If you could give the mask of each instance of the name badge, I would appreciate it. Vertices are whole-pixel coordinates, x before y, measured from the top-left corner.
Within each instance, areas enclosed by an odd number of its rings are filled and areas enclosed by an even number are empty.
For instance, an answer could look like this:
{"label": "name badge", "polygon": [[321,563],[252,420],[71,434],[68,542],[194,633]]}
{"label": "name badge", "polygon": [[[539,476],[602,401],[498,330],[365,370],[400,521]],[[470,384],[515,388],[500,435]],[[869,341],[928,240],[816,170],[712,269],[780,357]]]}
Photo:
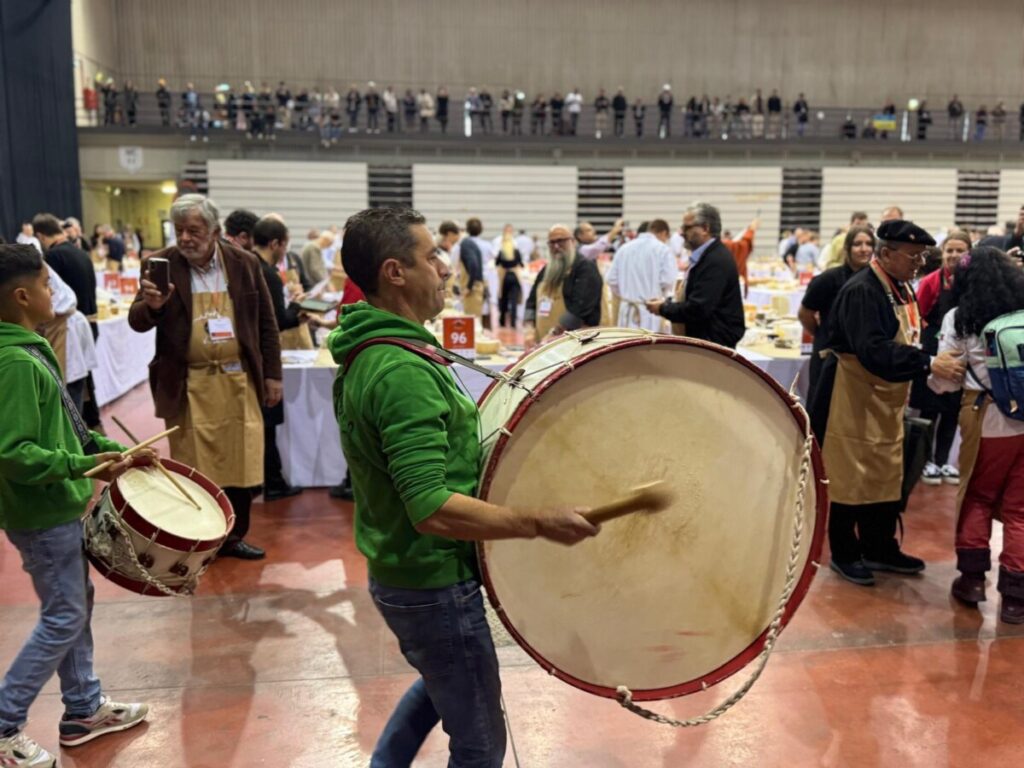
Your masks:
{"label": "name badge", "polygon": [[228,373],[238,373],[242,372],[242,365],[240,361],[236,361],[232,362],[227,362],[222,364],[222,368],[223,372]]}
{"label": "name badge", "polygon": [[222,342],[229,341],[235,338],[232,321],[230,317],[218,316],[207,319],[207,332],[209,337],[212,342]]}
{"label": "name badge", "polygon": [[552,306],[552,300],[549,298],[542,298],[539,303],[537,312],[540,317],[550,317]]}

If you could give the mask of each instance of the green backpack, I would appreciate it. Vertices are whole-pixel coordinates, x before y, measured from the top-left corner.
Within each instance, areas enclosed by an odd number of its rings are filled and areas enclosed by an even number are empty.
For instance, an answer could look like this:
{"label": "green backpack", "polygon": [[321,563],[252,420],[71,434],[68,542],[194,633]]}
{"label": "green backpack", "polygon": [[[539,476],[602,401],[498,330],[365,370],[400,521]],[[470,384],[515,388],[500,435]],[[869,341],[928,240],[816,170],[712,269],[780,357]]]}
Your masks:
{"label": "green backpack", "polygon": [[[996,317],[983,328],[981,337],[984,343],[986,367],[991,380],[991,388],[986,390],[1002,413],[1010,419],[1024,421],[1024,310],[1019,310]],[[977,377],[969,367],[970,375],[977,381]]]}

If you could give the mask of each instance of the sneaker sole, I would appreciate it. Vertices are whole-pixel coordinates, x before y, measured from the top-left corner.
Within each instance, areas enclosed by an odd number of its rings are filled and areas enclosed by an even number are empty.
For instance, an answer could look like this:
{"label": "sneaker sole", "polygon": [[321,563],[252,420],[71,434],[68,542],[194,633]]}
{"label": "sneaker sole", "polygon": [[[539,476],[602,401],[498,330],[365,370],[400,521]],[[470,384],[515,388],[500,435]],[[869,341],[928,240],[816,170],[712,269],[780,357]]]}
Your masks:
{"label": "sneaker sole", "polygon": [[959,478],[943,478],[942,482],[952,485],[959,485],[961,481]]}
{"label": "sneaker sole", "polygon": [[59,740],[61,747],[75,747],[89,742],[101,736],[125,731],[146,722],[148,715],[148,711],[146,715],[137,720],[126,723],[97,730],[72,741],[66,741],[62,736]]}
{"label": "sneaker sole", "polygon": [[928,478],[922,477],[921,482],[927,485],[936,486],[941,485],[943,481],[941,478]]}
{"label": "sneaker sole", "polygon": [[875,586],[875,581],[873,577],[868,579],[857,579],[846,574],[833,563],[830,563],[830,569],[839,575],[843,579],[851,583],[861,586]]}
{"label": "sneaker sole", "polygon": [[864,564],[869,570],[876,571],[889,572],[907,575],[912,575],[920,573],[925,570],[925,566],[917,567],[902,567],[885,564],[873,561],[863,560]]}

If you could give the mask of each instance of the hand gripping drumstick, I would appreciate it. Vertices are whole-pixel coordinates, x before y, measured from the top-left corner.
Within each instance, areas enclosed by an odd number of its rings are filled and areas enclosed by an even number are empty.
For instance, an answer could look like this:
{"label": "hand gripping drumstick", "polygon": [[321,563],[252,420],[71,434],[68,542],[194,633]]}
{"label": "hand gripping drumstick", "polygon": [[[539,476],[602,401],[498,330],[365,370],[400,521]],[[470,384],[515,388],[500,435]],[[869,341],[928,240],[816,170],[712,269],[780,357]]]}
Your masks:
{"label": "hand gripping drumstick", "polygon": [[582,514],[591,524],[600,524],[625,515],[641,511],[646,511],[650,513],[661,511],[670,506],[674,500],[675,494],[671,489],[666,481],[658,481],[634,488],[631,495],[605,505],[593,508]]}
{"label": "hand gripping drumstick", "polygon": [[[177,431],[180,427],[177,426],[160,433],[122,452],[122,457],[127,457],[132,455],[138,451],[155,443],[167,436]],[[114,460],[109,460],[96,466],[84,473],[84,477],[92,477],[104,471],[117,462]]]}
{"label": "hand gripping drumstick", "polygon": [[[201,509],[201,507],[182,485],[178,481],[163,465],[158,458],[155,463],[156,467],[177,490],[197,509]],[[138,440],[124,424],[117,417],[112,415],[111,418],[115,423],[126,435],[131,440],[137,444]]]}

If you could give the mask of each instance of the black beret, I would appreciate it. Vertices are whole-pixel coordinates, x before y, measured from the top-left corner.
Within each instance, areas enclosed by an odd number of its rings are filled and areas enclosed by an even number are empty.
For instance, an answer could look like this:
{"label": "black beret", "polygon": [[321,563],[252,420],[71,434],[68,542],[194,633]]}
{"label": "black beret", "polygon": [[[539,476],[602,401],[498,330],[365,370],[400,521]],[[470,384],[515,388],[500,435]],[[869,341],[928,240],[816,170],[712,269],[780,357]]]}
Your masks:
{"label": "black beret", "polygon": [[928,232],[912,222],[903,220],[892,220],[881,223],[876,232],[878,239],[893,243],[904,243],[927,246],[936,246],[936,241]]}

